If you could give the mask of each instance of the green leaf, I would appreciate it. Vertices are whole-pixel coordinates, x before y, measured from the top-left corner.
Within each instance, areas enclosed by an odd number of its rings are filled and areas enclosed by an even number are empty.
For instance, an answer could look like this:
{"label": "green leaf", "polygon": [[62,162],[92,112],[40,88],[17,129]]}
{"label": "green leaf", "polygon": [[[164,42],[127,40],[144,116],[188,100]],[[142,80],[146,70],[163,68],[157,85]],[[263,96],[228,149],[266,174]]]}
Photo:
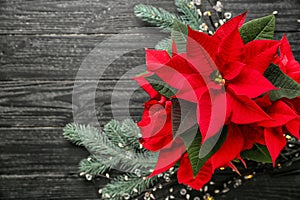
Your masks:
{"label": "green leaf", "polygon": [[243,39],[244,43],[247,43],[254,40],[265,39],[272,39],[274,38],[275,22],[275,16],[273,15],[269,15],[264,17],[252,20],[246,23],[240,28],[240,32],[241,36]]}
{"label": "green leaf", "polygon": [[300,84],[299,84],[294,80],[281,71],[279,67],[273,64],[271,64],[265,72],[264,75],[275,87],[279,88],[279,90],[275,90],[271,91],[270,96],[271,101],[275,101],[284,97],[290,99],[296,98],[296,97],[300,96]]}
{"label": "green leaf", "polygon": [[197,104],[187,101],[181,99],[177,99],[175,98],[173,99],[172,100],[172,126],[174,137],[176,137],[184,133],[189,129],[195,125],[197,125],[197,120],[196,116]]}
{"label": "green leaf", "polygon": [[[195,177],[198,173],[202,166],[202,162],[201,164],[198,154],[199,155],[200,148],[201,146],[201,142],[202,138],[199,130],[197,126],[197,132],[195,137],[194,138],[193,142],[189,145],[188,146],[187,150],[192,167],[194,176]],[[184,141],[188,141],[189,140],[183,139]],[[185,134],[188,135],[192,135],[190,134]],[[187,144],[186,145],[187,147]]]}
{"label": "green leaf", "polygon": [[175,20],[173,26],[173,28],[171,34],[172,41],[174,41],[176,45],[178,53],[185,52],[186,52],[186,43],[187,39],[188,31],[187,25],[186,25],[182,23],[177,20]]}
{"label": "green leaf", "polygon": [[175,95],[175,94],[177,91],[176,89],[172,87],[167,84],[156,75],[154,73],[153,75],[146,77],[145,78],[157,92],[164,96],[168,98],[170,98]]}
{"label": "green leaf", "polygon": [[[217,152],[224,142],[227,136],[227,132],[228,132],[227,126],[224,126],[224,127],[220,136],[216,135],[210,138],[202,145],[201,144],[202,138],[198,128],[196,136],[195,136],[193,141],[190,146],[189,144],[188,147],[185,143],[187,150],[192,167],[194,176],[196,176],[197,175],[199,171],[205,163],[213,154]],[[187,135],[185,132],[182,136],[183,137],[183,141],[189,141],[185,138],[190,136],[192,132],[190,130]],[[203,156],[203,151],[200,151],[202,148],[207,149],[211,150]],[[213,148],[209,148],[208,148],[209,144],[210,146],[214,145]],[[195,131],[195,127],[190,128],[194,131]]]}
{"label": "green leaf", "polygon": [[254,144],[254,145],[252,149],[241,152],[241,157],[247,159],[252,160],[258,162],[272,163],[272,159],[266,146],[258,144]]}
{"label": "green leaf", "polygon": [[[228,127],[226,126],[224,126],[221,133],[220,134],[216,134],[208,139],[202,144],[198,157],[206,162],[212,155],[218,151],[225,141],[227,137],[228,133]],[[204,165],[204,162],[203,163]]]}

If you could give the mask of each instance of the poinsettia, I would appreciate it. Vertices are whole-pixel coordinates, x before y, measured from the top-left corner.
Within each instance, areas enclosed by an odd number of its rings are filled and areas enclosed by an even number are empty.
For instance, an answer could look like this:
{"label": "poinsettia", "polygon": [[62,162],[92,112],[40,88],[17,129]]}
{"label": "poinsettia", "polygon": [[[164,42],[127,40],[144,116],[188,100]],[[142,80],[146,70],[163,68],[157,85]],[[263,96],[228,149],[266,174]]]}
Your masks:
{"label": "poinsettia", "polygon": [[281,70],[289,76],[299,83],[300,83],[300,66],[298,62],[296,61],[294,57],[289,43],[285,35],[281,40],[282,42],[280,46],[280,56],[276,58],[274,62],[279,65]]}
{"label": "poinsettia", "polygon": [[145,108],[143,113],[142,120],[137,124],[140,128],[142,134],[142,138],[140,140],[141,144],[147,149],[151,151],[155,151],[160,150],[171,142],[173,138],[172,127],[171,110],[172,106],[172,102],[165,97],[156,92],[143,76],[141,76],[134,78],[140,85],[149,95],[151,99],[145,103]]}
{"label": "poinsettia", "polygon": [[[284,135],[287,131],[299,139],[300,121],[300,91],[299,76],[300,68],[298,62],[294,58],[287,40],[284,36],[281,41],[272,40],[274,31],[274,16],[269,16],[249,22],[244,25],[246,12],[234,18],[223,25],[211,36],[201,32],[193,30],[180,23],[174,24],[174,29],[177,33],[172,34],[172,51],[154,50],[146,49],[146,56],[147,74],[136,78],[141,87],[150,94],[150,100],[146,102],[142,119],[138,124],[144,137],[140,140],[144,147],[152,151],[159,151],[159,157],[155,168],[151,176],[164,172],[178,162],[180,163],[178,171],[178,181],[198,190],[209,181],[214,171],[220,167],[230,167],[236,170],[232,160],[238,159],[245,164],[244,158],[259,161],[274,163],[286,143]],[[176,113],[179,105],[175,102],[179,102],[181,116],[179,127]],[[257,29],[251,30],[257,24]],[[191,109],[184,110],[185,106]]]}
{"label": "poinsettia", "polygon": [[[262,75],[276,55],[280,42],[272,40],[257,40],[244,44],[239,32],[239,28],[245,17],[245,13],[234,18],[219,28],[213,36],[190,29],[188,29],[188,36],[187,40],[186,53],[175,54],[171,57],[168,57],[168,53],[164,51],[151,50],[147,50],[146,54],[147,64],[147,70],[153,72],[169,85],[177,89],[176,97],[197,103],[198,107],[197,117],[203,139],[211,137],[219,131],[223,124],[220,116],[222,112],[214,113],[211,107],[215,105],[224,105],[224,100],[228,102],[227,107],[226,122],[233,122],[237,124],[244,124],[257,122],[269,119],[269,117],[252,99],[277,88],[273,84]],[[219,88],[221,84],[226,89],[226,99],[222,98],[225,94],[221,92],[214,93]]]}

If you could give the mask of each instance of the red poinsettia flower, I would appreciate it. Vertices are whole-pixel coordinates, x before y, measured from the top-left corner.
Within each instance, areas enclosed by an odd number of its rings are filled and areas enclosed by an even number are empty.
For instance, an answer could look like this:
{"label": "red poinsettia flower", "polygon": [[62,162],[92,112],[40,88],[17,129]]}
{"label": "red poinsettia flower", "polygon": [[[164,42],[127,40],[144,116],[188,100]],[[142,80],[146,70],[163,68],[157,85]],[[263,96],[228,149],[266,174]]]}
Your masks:
{"label": "red poinsettia flower", "polygon": [[144,107],[145,106],[141,121],[139,121],[137,125],[138,125],[140,129],[142,134],[142,138],[140,140],[141,144],[147,149],[151,151],[156,151],[160,150],[171,142],[173,138],[172,129],[172,121],[171,116],[172,102],[165,97],[156,92],[144,77],[147,75],[143,75],[145,76],[141,76],[134,78],[149,95],[150,95],[151,99],[145,103]]}
{"label": "red poinsettia flower", "polygon": [[[198,104],[198,122],[200,127],[203,140],[207,139],[217,133],[224,124],[220,116],[226,117],[226,122],[230,122],[238,124],[246,124],[253,123],[270,119],[270,118],[252,99],[276,88],[262,75],[270,64],[277,52],[280,42],[271,40],[256,40],[244,45],[238,29],[245,18],[245,13],[234,18],[219,28],[213,36],[189,29],[187,42],[186,53],[176,54],[169,59],[166,51],[148,50],[146,55],[147,63],[147,70],[155,73],[165,82],[178,90],[175,97],[184,99]],[[220,105],[224,105],[224,100],[227,101],[227,111]],[[222,86],[226,90],[226,98],[223,98],[225,95],[222,91]],[[218,106],[218,109],[213,110],[212,106]],[[225,113],[219,110],[222,109]]]}
{"label": "red poinsettia flower", "polygon": [[[299,133],[300,125],[299,116],[293,108],[283,101],[279,100],[275,102],[271,102],[268,95],[255,99],[256,103],[271,117],[271,119],[263,121],[256,123],[243,125],[231,124],[228,125],[228,137],[225,142],[222,146],[220,150],[212,157],[212,162],[215,167],[223,165],[226,166],[231,161],[230,156],[226,155],[227,153],[231,154],[233,158],[239,158],[239,154],[241,151],[251,149],[255,143],[259,144],[266,145],[269,151],[272,158],[273,164],[274,164],[280,152],[286,144],[286,140],[283,134],[287,130],[296,137],[299,138]],[[230,135],[232,135],[234,134],[229,140]],[[240,144],[243,144],[241,148]],[[217,156],[219,153],[221,156]]]}
{"label": "red poinsettia flower", "polygon": [[300,66],[298,62],[296,61],[294,57],[289,43],[286,37],[285,35],[281,40],[282,42],[280,46],[280,56],[275,58],[274,63],[278,65],[279,65],[280,69],[289,76],[299,83],[300,83]]}
{"label": "red poinsettia flower", "polygon": [[289,99],[283,98],[282,101],[286,103],[298,116],[298,118],[293,120],[286,124],[286,129],[293,135],[300,140],[300,105],[300,98],[298,97],[299,98]]}
{"label": "red poinsettia flower", "polygon": [[299,138],[299,129],[300,125],[299,116],[291,107],[282,100],[278,100],[274,102],[270,102],[267,97],[258,99],[259,103],[267,113],[271,116],[271,120],[262,121],[257,123],[258,126],[264,128],[264,137],[266,145],[269,151],[272,158],[273,164],[275,164],[275,161],[279,154],[286,144],[286,140],[284,136],[284,130],[287,129],[290,133]]}
{"label": "red poinsettia flower", "polygon": [[[239,158],[243,163],[240,152],[251,149],[255,143],[266,145],[272,158],[273,164],[286,143],[283,133],[287,130],[294,135],[299,138],[300,120],[299,98],[291,99],[283,99],[273,102],[269,99],[268,92],[277,89],[262,75],[272,62],[277,63],[285,73],[295,79],[299,78],[299,64],[294,60],[288,43],[285,37],[280,41],[268,40],[255,40],[245,44],[240,35],[239,30],[245,19],[245,13],[234,18],[219,28],[213,36],[189,29],[186,47],[186,52],[178,53],[174,42],[172,57],[166,51],[154,50],[146,50],[146,58],[147,70],[150,74],[154,73],[169,85],[177,90],[174,97],[197,104],[196,118],[202,135],[202,143],[219,132],[224,125],[228,126],[228,132],[225,141],[217,152],[208,159],[198,173],[194,175],[190,159],[184,142],[180,136],[173,133],[172,120],[172,102],[167,98],[156,92],[143,76],[135,78],[142,87],[150,95],[151,99],[145,103],[145,108],[142,119],[138,124],[144,137],[140,140],[144,147],[152,151],[160,151],[157,164],[154,171],[150,176],[156,175],[165,171],[180,160],[180,166],[178,170],[178,181],[188,185],[195,189],[199,189],[210,180],[213,173],[217,168],[227,166],[235,168],[231,161]],[[280,57],[277,56],[277,51],[280,46]]]}

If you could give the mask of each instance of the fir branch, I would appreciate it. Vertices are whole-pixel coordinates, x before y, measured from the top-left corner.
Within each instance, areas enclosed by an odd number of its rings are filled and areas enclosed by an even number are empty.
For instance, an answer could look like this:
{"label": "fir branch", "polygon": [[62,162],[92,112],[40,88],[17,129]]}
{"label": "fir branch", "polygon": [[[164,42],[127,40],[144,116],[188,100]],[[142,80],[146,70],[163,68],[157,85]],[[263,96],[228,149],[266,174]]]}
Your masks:
{"label": "fir branch", "polygon": [[79,164],[79,168],[80,172],[86,174],[99,175],[104,173],[111,168],[107,165],[103,164],[96,159],[97,158],[91,157],[87,159],[83,159]]}
{"label": "fir branch", "polygon": [[160,50],[165,50],[170,51],[172,47],[172,41],[170,37],[163,39],[156,44],[155,49]]}
{"label": "fir branch", "polygon": [[126,143],[125,139],[120,129],[121,126],[119,121],[112,119],[114,120],[112,120],[104,126],[103,130],[105,134],[110,140],[113,144],[117,146],[123,147],[127,144]]}
{"label": "fir branch", "polygon": [[79,136],[77,131],[78,125],[77,125],[74,123],[70,123],[68,124],[67,124],[63,130],[63,135],[65,139],[72,143],[76,145],[81,146],[83,145],[80,137]]}
{"label": "fir branch", "polygon": [[147,171],[147,172],[154,167],[157,159],[157,153],[148,152],[138,153],[132,150],[133,149],[126,150],[114,145],[103,132],[101,135],[96,128],[90,126],[76,125],[75,123],[75,131],[78,135],[81,140],[81,144],[83,144],[99,162],[110,167],[110,168],[114,168],[119,169],[125,171],[134,171],[138,169],[144,172]]}
{"label": "fir branch", "polygon": [[180,18],[173,14],[169,12],[162,8],[158,8],[151,6],[140,4],[135,6],[134,11],[136,16],[142,19],[142,20],[154,25],[168,31],[171,31],[174,21],[175,20],[182,21],[181,18]]}
{"label": "fir branch", "polygon": [[113,199],[118,200],[127,199],[131,199],[152,186],[157,179],[157,177],[146,178],[142,178],[132,174],[125,174],[119,176],[114,180],[110,183],[105,186],[102,190],[102,198],[105,199]]}
{"label": "fir branch", "polygon": [[140,150],[141,150],[142,147],[139,142],[139,139],[141,136],[140,130],[134,122],[133,120],[127,119],[121,123],[115,120],[111,120],[109,123],[105,125],[103,130],[105,134],[115,146],[124,147],[125,149]]}
{"label": "fir branch", "polygon": [[128,146],[132,149],[136,149],[142,150],[142,149],[144,150],[139,141],[139,140],[142,136],[142,135],[139,128],[133,120],[129,119],[125,119],[122,124],[121,129],[120,127],[123,136],[124,136],[126,142],[126,146]]}
{"label": "fir branch", "polygon": [[175,0],[175,4],[178,8],[176,9],[183,14],[182,18],[185,23],[185,24],[189,25],[192,29],[197,30],[199,30],[200,25],[202,24],[202,20],[199,15],[196,7],[193,4],[192,5],[190,0]]}

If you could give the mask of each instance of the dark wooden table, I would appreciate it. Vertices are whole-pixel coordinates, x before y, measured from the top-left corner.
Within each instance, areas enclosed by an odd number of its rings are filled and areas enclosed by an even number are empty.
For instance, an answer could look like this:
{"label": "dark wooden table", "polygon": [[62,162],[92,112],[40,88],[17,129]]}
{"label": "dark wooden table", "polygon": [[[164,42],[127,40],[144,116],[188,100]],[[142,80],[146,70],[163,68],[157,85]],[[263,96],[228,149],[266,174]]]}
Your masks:
{"label": "dark wooden table", "polygon": [[[117,0],[113,1],[103,0],[27,0],[0,0],[0,171],[0,199],[97,199],[97,187],[78,176],[78,162],[89,154],[84,149],[75,147],[62,138],[62,129],[66,123],[72,122],[72,92],[76,74],[83,60],[96,45],[111,36],[122,31],[138,27],[148,26],[135,17],[133,13],[133,6],[139,3],[151,4],[175,12],[175,8],[173,0],[152,1],[148,0]],[[249,9],[248,20],[278,11],[276,31],[276,37],[280,38],[285,32],[299,61],[300,53],[300,22],[300,2],[296,0],[262,0],[258,1],[240,0],[228,0],[225,5],[227,9],[236,14]],[[281,176],[265,174],[230,192],[221,199],[297,199],[300,195],[300,179],[299,164],[298,167]],[[110,105],[110,94],[114,85],[122,73],[119,69],[142,64],[144,60],[144,50],[127,53],[111,65],[106,72],[106,78],[100,80],[97,95],[97,111],[102,121],[107,121],[111,118]],[[133,117],[138,118],[142,111],[142,102],[146,97],[144,93],[131,105]]]}

